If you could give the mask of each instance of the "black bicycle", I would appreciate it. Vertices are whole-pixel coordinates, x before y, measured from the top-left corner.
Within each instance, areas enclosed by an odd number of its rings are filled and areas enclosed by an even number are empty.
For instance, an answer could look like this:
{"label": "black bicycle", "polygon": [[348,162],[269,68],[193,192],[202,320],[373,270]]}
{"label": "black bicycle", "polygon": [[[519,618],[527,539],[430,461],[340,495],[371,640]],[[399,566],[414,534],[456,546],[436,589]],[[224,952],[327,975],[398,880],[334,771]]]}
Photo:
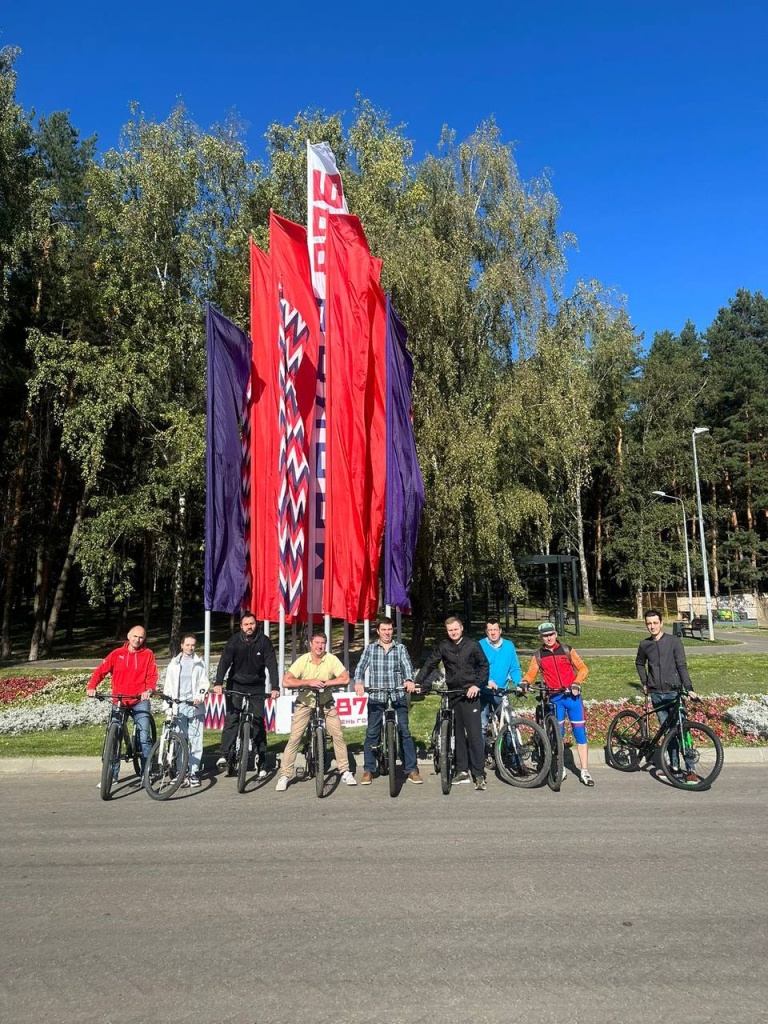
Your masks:
{"label": "black bicycle", "polygon": [[143,772],[143,785],[148,795],[155,800],[166,800],[175,794],[184,781],[189,759],[189,748],[187,740],[179,728],[179,709],[180,705],[195,706],[193,701],[175,698],[163,694],[162,699],[174,710],[171,718],[165,720],[160,734],[152,747]]}
{"label": "black bicycle", "polygon": [[381,731],[379,742],[372,750],[377,761],[380,776],[388,775],[389,780],[389,790],[391,798],[397,796],[397,789],[396,768],[398,759],[402,760],[402,748],[397,719],[397,712],[392,701],[392,691],[387,691],[386,700],[386,706],[383,714]]}
{"label": "black bicycle", "polygon": [[[135,774],[140,780],[142,776],[141,755],[141,748],[134,721],[131,729],[128,724],[132,722],[130,707],[123,702],[128,700],[135,701],[137,695],[105,694],[95,692],[94,697],[99,700],[112,702],[111,713],[107,723],[101,757],[102,761],[100,787],[100,796],[102,800],[108,800],[119,771],[119,767],[122,760],[133,764]],[[156,729],[153,717],[149,713],[151,743],[156,741]]]}
{"label": "black bicycle", "polygon": [[[647,696],[642,713],[629,709],[619,712],[609,724],[606,743],[606,758],[610,766],[622,772],[636,772],[647,766],[660,767],[669,782],[676,788],[703,791],[709,789],[720,773],[724,758],[722,743],[714,731],[707,725],[692,721],[687,717],[684,691],[679,691],[672,699],[654,707]],[[660,710],[668,712],[665,719],[654,733],[649,719]]]}
{"label": "black bicycle", "polygon": [[[246,787],[249,765],[253,762],[255,771],[266,776],[266,763],[262,763],[259,753],[254,746],[254,726],[256,722],[256,715],[251,703],[252,693],[245,691],[231,690],[231,694],[236,694],[243,698],[240,714],[237,736],[230,755],[228,774],[236,775],[238,793],[243,793]],[[260,734],[258,729],[255,734]]]}
{"label": "black bicycle", "polygon": [[327,767],[327,730],[324,712],[321,708],[320,699],[326,689],[341,688],[330,685],[316,690],[317,699],[312,707],[304,738],[305,765],[304,775],[315,780],[317,798],[324,797],[325,780]]}
{"label": "black bicycle", "polygon": [[[544,733],[550,750],[550,762],[546,775],[547,784],[552,791],[559,792],[563,781],[564,761],[564,744],[557,719],[552,697],[565,693],[566,689],[549,690],[542,681],[532,685],[536,696],[535,720],[537,724]],[[526,692],[525,687],[520,687],[517,692],[521,695]]]}
{"label": "black bicycle", "polygon": [[449,699],[451,695],[457,694],[466,695],[466,691],[462,689],[440,690],[441,704],[437,712],[431,740],[435,773],[439,775],[441,780],[441,788],[444,795],[449,795],[455,772],[455,718],[454,711]]}
{"label": "black bicycle", "polygon": [[517,788],[533,788],[541,784],[547,776],[551,765],[551,749],[545,733],[538,723],[532,719],[512,715],[506,689],[496,689],[493,694],[503,697],[500,706],[491,708],[488,725],[488,743],[494,764],[502,780]]}

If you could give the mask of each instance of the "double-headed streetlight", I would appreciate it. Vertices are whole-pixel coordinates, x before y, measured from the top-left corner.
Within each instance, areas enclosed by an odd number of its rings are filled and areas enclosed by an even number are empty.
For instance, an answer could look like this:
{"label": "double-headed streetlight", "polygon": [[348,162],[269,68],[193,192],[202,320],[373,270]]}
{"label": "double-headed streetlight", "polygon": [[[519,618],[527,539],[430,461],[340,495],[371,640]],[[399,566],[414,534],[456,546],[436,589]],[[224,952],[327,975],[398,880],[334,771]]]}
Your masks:
{"label": "double-headed streetlight", "polygon": [[693,619],[693,600],[692,581],[686,518],[685,507],[683,499],[660,490],[656,490],[651,493],[661,498],[672,500],[681,504],[682,520],[685,551],[687,584],[689,600],[689,612],[691,620]]}
{"label": "double-headed streetlight", "polygon": [[706,427],[694,427],[692,433],[692,440],[695,478],[702,559],[702,565],[709,637],[710,641],[714,641],[714,633],[711,595],[710,591],[704,527],[696,444],[696,436],[709,432],[710,428]]}

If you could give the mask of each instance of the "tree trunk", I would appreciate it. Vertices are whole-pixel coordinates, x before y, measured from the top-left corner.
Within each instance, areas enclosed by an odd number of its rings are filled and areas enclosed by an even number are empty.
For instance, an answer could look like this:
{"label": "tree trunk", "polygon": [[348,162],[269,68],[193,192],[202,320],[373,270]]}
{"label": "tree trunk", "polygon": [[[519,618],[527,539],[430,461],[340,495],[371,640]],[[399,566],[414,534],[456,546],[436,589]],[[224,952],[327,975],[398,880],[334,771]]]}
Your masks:
{"label": "tree trunk", "polygon": [[185,552],[186,520],[186,500],[184,492],[179,494],[178,513],[177,547],[172,589],[172,608],[169,653],[173,656],[178,652],[180,645],[183,608],[183,591]]}
{"label": "tree trunk", "polygon": [[30,645],[28,661],[33,662],[38,660],[41,640],[45,629],[45,611],[47,607],[50,588],[51,567],[50,560],[45,551],[45,542],[41,540],[38,547],[36,581],[34,604],[34,625]]}
{"label": "tree trunk", "polygon": [[144,536],[143,581],[143,595],[142,599],[143,609],[143,626],[146,634],[148,632],[151,618],[153,583],[153,549],[152,536],[149,531],[145,531]]}
{"label": "tree trunk", "polygon": [[77,507],[75,518],[71,531],[66,555],[60,574],[45,632],[44,657],[50,657],[66,588],[76,552],[85,509],[90,493],[90,488],[86,486],[83,496]]}
{"label": "tree trunk", "polygon": [[642,584],[640,584],[635,587],[635,618],[642,620],[644,615],[643,602],[643,591]]}
{"label": "tree trunk", "polygon": [[9,537],[5,584],[5,593],[0,651],[0,657],[7,659],[11,657],[12,652],[10,632],[11,611],[15,594],[15,586],[19,552],[20,530],[27,473],[27,455],[32,425],[32,414],[28,410],[25,417],[12,491],[13,495],[8,530]]}
{"label": "tree trunk", "polygon": [[577,539],[581,579],[585,612],[589,615],[593,615],[593,607],[590,592],[584,537],[584,531],[581,490],[578,486],[574,489],[577,527]]}

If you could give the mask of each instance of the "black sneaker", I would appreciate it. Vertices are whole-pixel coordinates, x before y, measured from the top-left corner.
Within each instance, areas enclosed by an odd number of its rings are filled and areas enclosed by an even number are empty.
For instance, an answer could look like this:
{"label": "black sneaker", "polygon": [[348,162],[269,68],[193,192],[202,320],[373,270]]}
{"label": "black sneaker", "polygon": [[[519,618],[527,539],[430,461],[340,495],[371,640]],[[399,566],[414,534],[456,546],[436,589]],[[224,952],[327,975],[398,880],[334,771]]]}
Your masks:
{"label": "black sneaker", "polygon": [[454,785],[469,784],[471,780],[468,772],[464,771],[456,774],[451,784]]}
{"label": "black sneaker", "polygon": [[485,791],[487,787],[486,784],[486,780],[483,776],[479,776],[474,778],[475,791]]}

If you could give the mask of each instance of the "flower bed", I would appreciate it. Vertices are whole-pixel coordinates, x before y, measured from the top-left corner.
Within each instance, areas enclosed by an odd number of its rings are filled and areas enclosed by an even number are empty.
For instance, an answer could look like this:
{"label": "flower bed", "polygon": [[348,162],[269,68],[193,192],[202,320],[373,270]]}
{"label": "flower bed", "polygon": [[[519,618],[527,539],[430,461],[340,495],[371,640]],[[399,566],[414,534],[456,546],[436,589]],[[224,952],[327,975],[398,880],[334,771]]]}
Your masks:
{"label": "flower bed", "polygon": [[18,701],[23,700],[48,686],[52,681],[52,677],[15,677],[0,680],[0,706],[10,705]]}

